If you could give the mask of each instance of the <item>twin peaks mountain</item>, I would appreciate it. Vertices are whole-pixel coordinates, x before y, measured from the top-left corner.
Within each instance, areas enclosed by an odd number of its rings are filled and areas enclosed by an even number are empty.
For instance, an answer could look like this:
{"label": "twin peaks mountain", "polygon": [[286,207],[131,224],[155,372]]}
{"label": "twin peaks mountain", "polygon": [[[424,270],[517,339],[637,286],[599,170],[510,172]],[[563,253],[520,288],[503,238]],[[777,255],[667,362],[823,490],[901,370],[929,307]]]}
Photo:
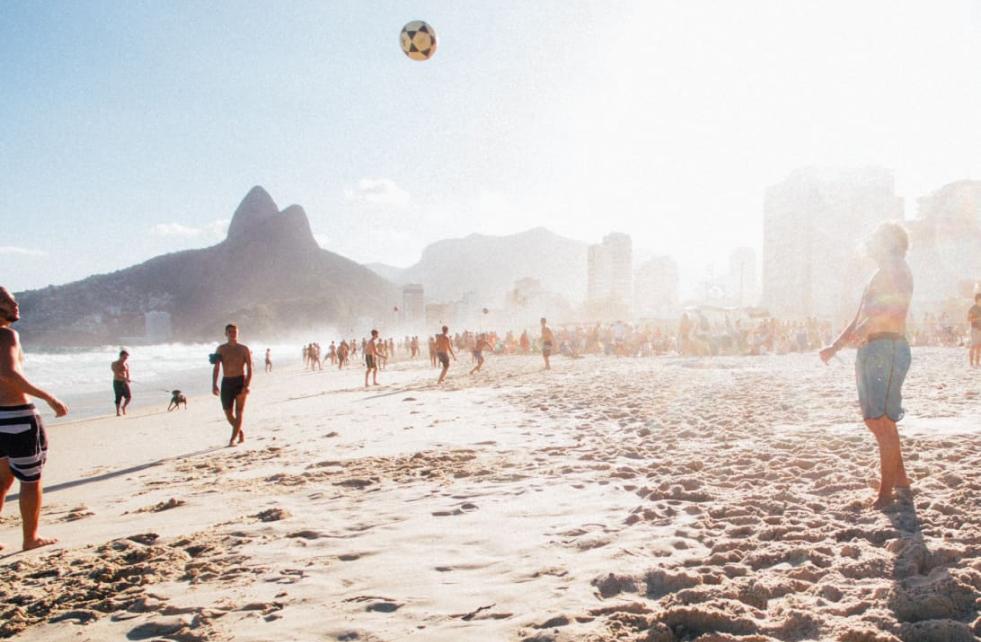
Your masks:
{"label": "twin peaks mountain", "polygon": [[221,336],[225,323],[234,321],[242,325],[244,336],[272,336],[294,330],[332,324],[345,331],[360,318],[381,316],[402,298],[396,286],[364,267],[318,246],[303,208],[294,204],[281,211],[263,187],[253,187],[236,210],[224,241],[211,247],[168,254],[110,274],[97,275],[72,283],[17,294],[23,319],[17,326],[23,337],[33,345],[64,346],[120,343],[124,337],[144,337],[147,314],[168,313],[175,341],[213,340]]}

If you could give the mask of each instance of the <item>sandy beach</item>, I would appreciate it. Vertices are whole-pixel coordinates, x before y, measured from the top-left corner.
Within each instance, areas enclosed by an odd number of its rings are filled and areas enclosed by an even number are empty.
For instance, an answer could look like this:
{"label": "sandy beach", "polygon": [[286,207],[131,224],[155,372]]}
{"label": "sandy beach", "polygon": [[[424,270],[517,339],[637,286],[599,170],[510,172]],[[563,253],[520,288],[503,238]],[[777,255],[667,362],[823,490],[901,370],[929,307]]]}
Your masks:
{"label": "sandy beach", "polygon": [[248,405],[245,446],[224,449],[229,430],[214,397],[192,397],[187,411],[140,411],[127,417],[48,422],[50,445],[42,533],[61,540],[53,547],[21,554],[16,497],[9,498],[0,521],[0,636],[29,641],[144,640],[529,641],[722,641],[957,642],[981,637],[981,380],[960,349],[917,348],[904,392],[908,416],[899,426],[914,488],[914,500],[871,511],[878,461],[874,440],[859,420],[850,351],[826,368],[815,355],[716,358],[558,359],[546,374],[538,357],[490,357],[482,373],[468,377],[469,357],[454,364],[443,388],[424,360],[397,364],[379,374],[383,386],[361,388],[362,370],[257,373]]}

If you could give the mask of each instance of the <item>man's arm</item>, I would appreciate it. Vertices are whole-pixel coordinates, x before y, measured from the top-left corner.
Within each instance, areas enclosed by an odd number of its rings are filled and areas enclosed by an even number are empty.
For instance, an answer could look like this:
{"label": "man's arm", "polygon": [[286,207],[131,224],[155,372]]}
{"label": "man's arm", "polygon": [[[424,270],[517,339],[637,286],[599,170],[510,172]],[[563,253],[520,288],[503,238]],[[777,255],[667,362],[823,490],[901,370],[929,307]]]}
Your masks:
{"label": "man's arm", "polygon": [[855,332],[858,327],[865,301],[864,295],[855,316],[848,326],[846,326],[835,340],[831,344],[820,351],[819,356],[825,364],[839,351],[844,344],[848,342]]}
{"label": "man's arm", "polygon": [[212,376],[213,384],[212,389],[213,395],[219,395],[220,391],[218,385],[218,378],[220,370],[221,363],[220,354],[220,348],[216,353],[219,357],[214,364]]}
{"label": "man's arm", "polygon": [[54,410],[57,417],[65,416],[68,411],[67,406],[45,391],[32,385],[18,370],[16,366],[19,352],[17,336],[14,330],[6,328],[0,330],[0,380],[20,393],[32,396],[43,400]]}
{"label": "man's arm", "polygon": [[246,391],[248,393],[253,374],[253,357],[250,349],[245,348],[246,356],[245,365],[245,379],[244,383]]}

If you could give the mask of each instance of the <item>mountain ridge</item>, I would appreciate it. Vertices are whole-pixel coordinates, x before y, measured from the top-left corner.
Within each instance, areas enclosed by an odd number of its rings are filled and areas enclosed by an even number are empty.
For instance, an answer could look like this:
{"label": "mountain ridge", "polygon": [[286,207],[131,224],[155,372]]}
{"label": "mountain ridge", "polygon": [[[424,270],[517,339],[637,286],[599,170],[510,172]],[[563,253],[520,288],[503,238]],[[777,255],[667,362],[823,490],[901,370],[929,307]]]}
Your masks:
{"label": "mountain ridge", "polygon": [[159,255],[137,265],[58,286],[18,293],[23,319],[17,326],[26,340],[39,345],[84,346],[119,342],[122,337],[143,337],[147,313],[169,313],[175,340],[202,340],[220,337],[225,322],[238,321],[247,335],[272,335],[324,323],[348,327],[360,319],[380,316],[400,296],[393,284],[353,261],[318,247],[304,209],[296,204],[279,211],[271,196],[259,185],[250,190],[234,212],[226,238],[214,246]]}

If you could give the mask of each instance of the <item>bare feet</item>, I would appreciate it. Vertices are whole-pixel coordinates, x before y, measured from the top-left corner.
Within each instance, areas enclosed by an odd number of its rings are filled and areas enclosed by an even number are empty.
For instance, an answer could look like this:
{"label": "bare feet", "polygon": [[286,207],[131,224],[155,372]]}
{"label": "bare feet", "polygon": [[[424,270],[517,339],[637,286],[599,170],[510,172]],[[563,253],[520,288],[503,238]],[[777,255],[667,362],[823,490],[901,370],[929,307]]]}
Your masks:
{"label": "bare feet", "polygon": [[888,506],[892,503],[893,499],[890,495],[889,497],[879,497],[872,503],[871,508],[875,510],[881,510]]}
{"label": "bare feet", "polygon": [[57,543],[59,540],[52,538],[46,538],[36,537],[29,541],[25,541],[23,545],[23,550],[26,551]]}

